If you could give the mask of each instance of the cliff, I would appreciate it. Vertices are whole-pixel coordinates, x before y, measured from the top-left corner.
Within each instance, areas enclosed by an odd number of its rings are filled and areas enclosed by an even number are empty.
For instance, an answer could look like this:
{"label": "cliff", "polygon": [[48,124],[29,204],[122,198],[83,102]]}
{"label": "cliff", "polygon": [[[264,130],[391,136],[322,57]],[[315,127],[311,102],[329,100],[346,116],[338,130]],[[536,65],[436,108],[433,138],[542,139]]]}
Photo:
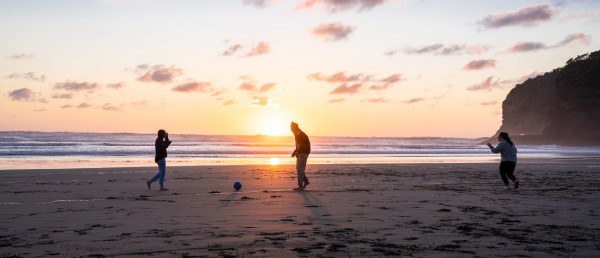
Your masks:
{"label": "cliff", "polygon": [[502,105],[502,112],[503,120],[500,129],[488,141],[495,143],[499,132],[507,132],[516,144],[537,145],[547,145],[596,146],[600,145],[600,50],[568,60],[565,66],[524,82],[515,86],[508,94]]}

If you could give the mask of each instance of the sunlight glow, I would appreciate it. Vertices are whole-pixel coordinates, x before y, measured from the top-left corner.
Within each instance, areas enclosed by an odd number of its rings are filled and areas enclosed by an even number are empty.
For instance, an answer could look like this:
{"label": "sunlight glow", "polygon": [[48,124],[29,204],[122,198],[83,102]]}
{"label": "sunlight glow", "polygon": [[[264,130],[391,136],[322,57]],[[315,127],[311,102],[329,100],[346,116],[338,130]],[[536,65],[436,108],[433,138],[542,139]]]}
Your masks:
{"label": "sunlight glow", "polygon": [[289,127],[290,120],[284,117],[284,114],[280,113],[272,114],[266,114],[259,120],[259,124],[257,126],[260,134],[264,135],[273,136],[282,136],[291,134]]}
{"label": "sunlight glow", "polygon": [[270,165],[279,165],[279,159],[277,158],[270,158]]}

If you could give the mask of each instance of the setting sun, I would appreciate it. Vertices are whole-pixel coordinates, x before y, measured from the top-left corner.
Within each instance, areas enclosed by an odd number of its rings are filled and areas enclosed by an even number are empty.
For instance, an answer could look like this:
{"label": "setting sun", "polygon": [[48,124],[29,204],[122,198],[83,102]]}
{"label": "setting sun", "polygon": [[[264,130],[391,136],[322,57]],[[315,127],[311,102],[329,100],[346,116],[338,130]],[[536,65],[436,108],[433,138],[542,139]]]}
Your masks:
{"label": "setting sun", "polygon": [[282,136],[291,134],[289,127],[291,120],[286,117],[283,113],[269,113],[271,114],[266,114],[260,119],[257,122],[258,133],[263,135],[274,136]]}
{"label": "setting sun", "polygon": [[279,159],[277,158],[270,158],[270,165],[279,165]]}

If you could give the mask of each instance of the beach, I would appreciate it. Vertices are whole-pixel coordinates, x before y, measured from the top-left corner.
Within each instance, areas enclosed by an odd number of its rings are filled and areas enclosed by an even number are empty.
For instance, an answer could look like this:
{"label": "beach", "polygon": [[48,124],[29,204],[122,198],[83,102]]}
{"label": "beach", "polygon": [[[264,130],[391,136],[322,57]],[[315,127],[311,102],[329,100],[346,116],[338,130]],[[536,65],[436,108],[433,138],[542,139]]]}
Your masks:
{"label": "beach", "polygon": [[[421,257],[499,257],[542,257],[555,256],[600,257],[600,165],[596,162],[545,162],[541,163],[519,163],[515,173],[521,184],[518,190],[503,190],[497,163],[363,164],[308,164],[307,171],[310,184],[305,191],[292,191],[297,183],[295,167],[291,165],[187,166],[167,166],[166,183],[167,191],[159,191],[157,182],[148,190],[145,181],[156,173],[157,167],[23,170],[0,170],[2,177],[0,195],[0,256],[119,257],[143,256],[166,257],[208,256],[329,257],[410,256]],[[232,188],[237,180],[244,185],[238,192]]]}

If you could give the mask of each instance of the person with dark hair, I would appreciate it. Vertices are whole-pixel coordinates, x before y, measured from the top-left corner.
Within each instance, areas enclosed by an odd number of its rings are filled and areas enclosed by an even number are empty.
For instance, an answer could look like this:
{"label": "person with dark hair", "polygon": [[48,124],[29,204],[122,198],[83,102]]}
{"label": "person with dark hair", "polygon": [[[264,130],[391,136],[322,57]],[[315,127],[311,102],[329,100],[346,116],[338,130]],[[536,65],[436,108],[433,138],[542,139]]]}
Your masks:
{"label": "person with dark hair", "polygon": [[516,166],[517,160],[517,149],[512,141],[506,132],[500,132],[498,136],[498,141],[500,142],[495,148],[489,143],[487,144],[493,153],[501,153],[501,161],[499,169],[501,177],[505,185],[505,190],[511,190],[510,185],[508,179],[512,180],[514,184],[514,189],[517,189],[519,186],[519,182],[513,174]]}
{"label": "person with dark hair", "polygon": [[153,178],[147,181],[147,185],[148,189],[151,189],[151,184],[159,179],[160,190],[169,190],[164,187],[164,181],[166,170],[166,165],[167,149],[172,142],[168,139],[168,134],[165,130],[161,129],[158,132],[158,136],[155,142],[155,161],[158,165],[159,171]]}
{"label": "person with dark hair", "polygon": [[295,137],[296,148],[293,152],[291,156],[297,158],[296,168],[298,177],[298,187],[293,190],[304,190],[309,183],[309,182],[305,174],[305,169],[307,164],[307,160],[311,150],[310,142],[308,137],[299,127],[297,123],[291,122],[290,128],[293,133]]}

